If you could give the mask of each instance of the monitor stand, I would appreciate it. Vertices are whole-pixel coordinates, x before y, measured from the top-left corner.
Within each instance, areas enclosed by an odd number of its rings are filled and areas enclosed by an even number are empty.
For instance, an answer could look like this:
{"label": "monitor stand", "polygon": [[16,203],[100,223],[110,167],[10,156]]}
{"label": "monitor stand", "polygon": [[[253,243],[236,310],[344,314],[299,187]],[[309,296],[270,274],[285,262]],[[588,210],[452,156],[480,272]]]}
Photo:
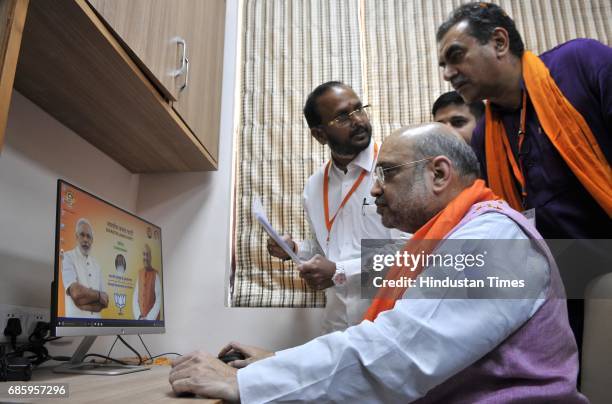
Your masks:
{"label": "monitor stand", "polygon": [[88,362],[83,362],[83,359],[91,347],[97,336],[86,336],[82,341],[69,362],[61,365],[53,369],[53,372],[58,373],[94,374],[97,375],[118,375],[140,371],[149,370],[149,367],[133,365],[122,365],[117,363],[107,364]]}

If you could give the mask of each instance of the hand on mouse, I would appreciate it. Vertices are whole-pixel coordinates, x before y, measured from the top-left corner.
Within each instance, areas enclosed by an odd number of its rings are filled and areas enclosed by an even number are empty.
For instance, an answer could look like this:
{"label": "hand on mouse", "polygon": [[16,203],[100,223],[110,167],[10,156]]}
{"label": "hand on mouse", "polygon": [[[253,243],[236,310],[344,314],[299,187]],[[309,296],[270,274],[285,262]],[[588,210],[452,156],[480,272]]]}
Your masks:
{"label": "hand on mouse", "polygon": [[246,358],[242,360],[235,360],[228,363],[227,364],[235,368],[242,368],[247,366],[252,363],[265,358],[276,355],[275,353],[256,347],[240,344],[236,342],[231,342],[222,348],[218,356],[220,357],[229,354],[236,352],[241,354]]}
{"label": "hand on mouse", "polygon": [[216,398],[225,400],[231,402],[239,402],[239,391],[236,373],[237,370],[224,364],[212,355],[204,352],[193,352],[176,359],[172,361],[172,369],[169,375],[169,381],[175,393],[179,395],[190,393],[209,398]]}

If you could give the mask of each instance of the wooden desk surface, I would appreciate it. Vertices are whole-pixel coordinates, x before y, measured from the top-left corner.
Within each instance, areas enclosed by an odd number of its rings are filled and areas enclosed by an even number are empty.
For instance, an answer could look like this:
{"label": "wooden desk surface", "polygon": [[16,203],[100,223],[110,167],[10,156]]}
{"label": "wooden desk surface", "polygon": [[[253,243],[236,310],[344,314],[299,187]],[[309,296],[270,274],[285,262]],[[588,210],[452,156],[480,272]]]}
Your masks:
{"label": "wooden desk surface", "polygon": [[[56,374],[51,371],[52,367],[45,367],[35,370],[31,382],[26,383],[69,383],[69,398],[41,399],[8,399],[4,396],[0,397],[0,403],[13,402],[46,402],[58,404],[67,402],[72,403],[117,403],[132,404],[165,403],[185,403],[194,400],[205,404],[221,403],[221,400],[210,400],[193,397],[177,397],[173,392],[168,380],[168,375],[170,370],[169,366],[153,366],[150,370],[115,376],[64,374]],[[19,383],[24,382],[0,382],[0,386]]]}

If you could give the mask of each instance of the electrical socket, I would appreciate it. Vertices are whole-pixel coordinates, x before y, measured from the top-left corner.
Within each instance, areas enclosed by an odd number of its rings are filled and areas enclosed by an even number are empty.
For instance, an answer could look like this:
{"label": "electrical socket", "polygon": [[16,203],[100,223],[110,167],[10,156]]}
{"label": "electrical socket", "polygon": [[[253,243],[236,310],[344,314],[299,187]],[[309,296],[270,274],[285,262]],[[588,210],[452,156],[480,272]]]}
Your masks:
{"label": "electrical socket", "polygon": [[0,343],[7,343],[11,340],[5,336],[3,332],[10,318],[19,318],[21,323],[22,330],[22,334],[17,338],[17,342],[27,342],[29,335],[33,332],[38,321],[50,322],[50,309],[38,308],[5,304],[0,304]]}

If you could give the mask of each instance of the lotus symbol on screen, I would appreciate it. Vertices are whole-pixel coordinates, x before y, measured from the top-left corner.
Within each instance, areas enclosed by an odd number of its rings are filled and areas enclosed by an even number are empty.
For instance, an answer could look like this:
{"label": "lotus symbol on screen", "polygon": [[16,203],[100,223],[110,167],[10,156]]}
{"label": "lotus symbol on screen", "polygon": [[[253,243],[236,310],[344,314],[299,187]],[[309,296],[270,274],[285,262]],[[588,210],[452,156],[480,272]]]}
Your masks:
{"label": "lotus symbol on screen", "polygon": [[115,304],[119,309],[119,315],[123,315],[122,309],[126,306],[126,294],[114,293],[114,298]]}

